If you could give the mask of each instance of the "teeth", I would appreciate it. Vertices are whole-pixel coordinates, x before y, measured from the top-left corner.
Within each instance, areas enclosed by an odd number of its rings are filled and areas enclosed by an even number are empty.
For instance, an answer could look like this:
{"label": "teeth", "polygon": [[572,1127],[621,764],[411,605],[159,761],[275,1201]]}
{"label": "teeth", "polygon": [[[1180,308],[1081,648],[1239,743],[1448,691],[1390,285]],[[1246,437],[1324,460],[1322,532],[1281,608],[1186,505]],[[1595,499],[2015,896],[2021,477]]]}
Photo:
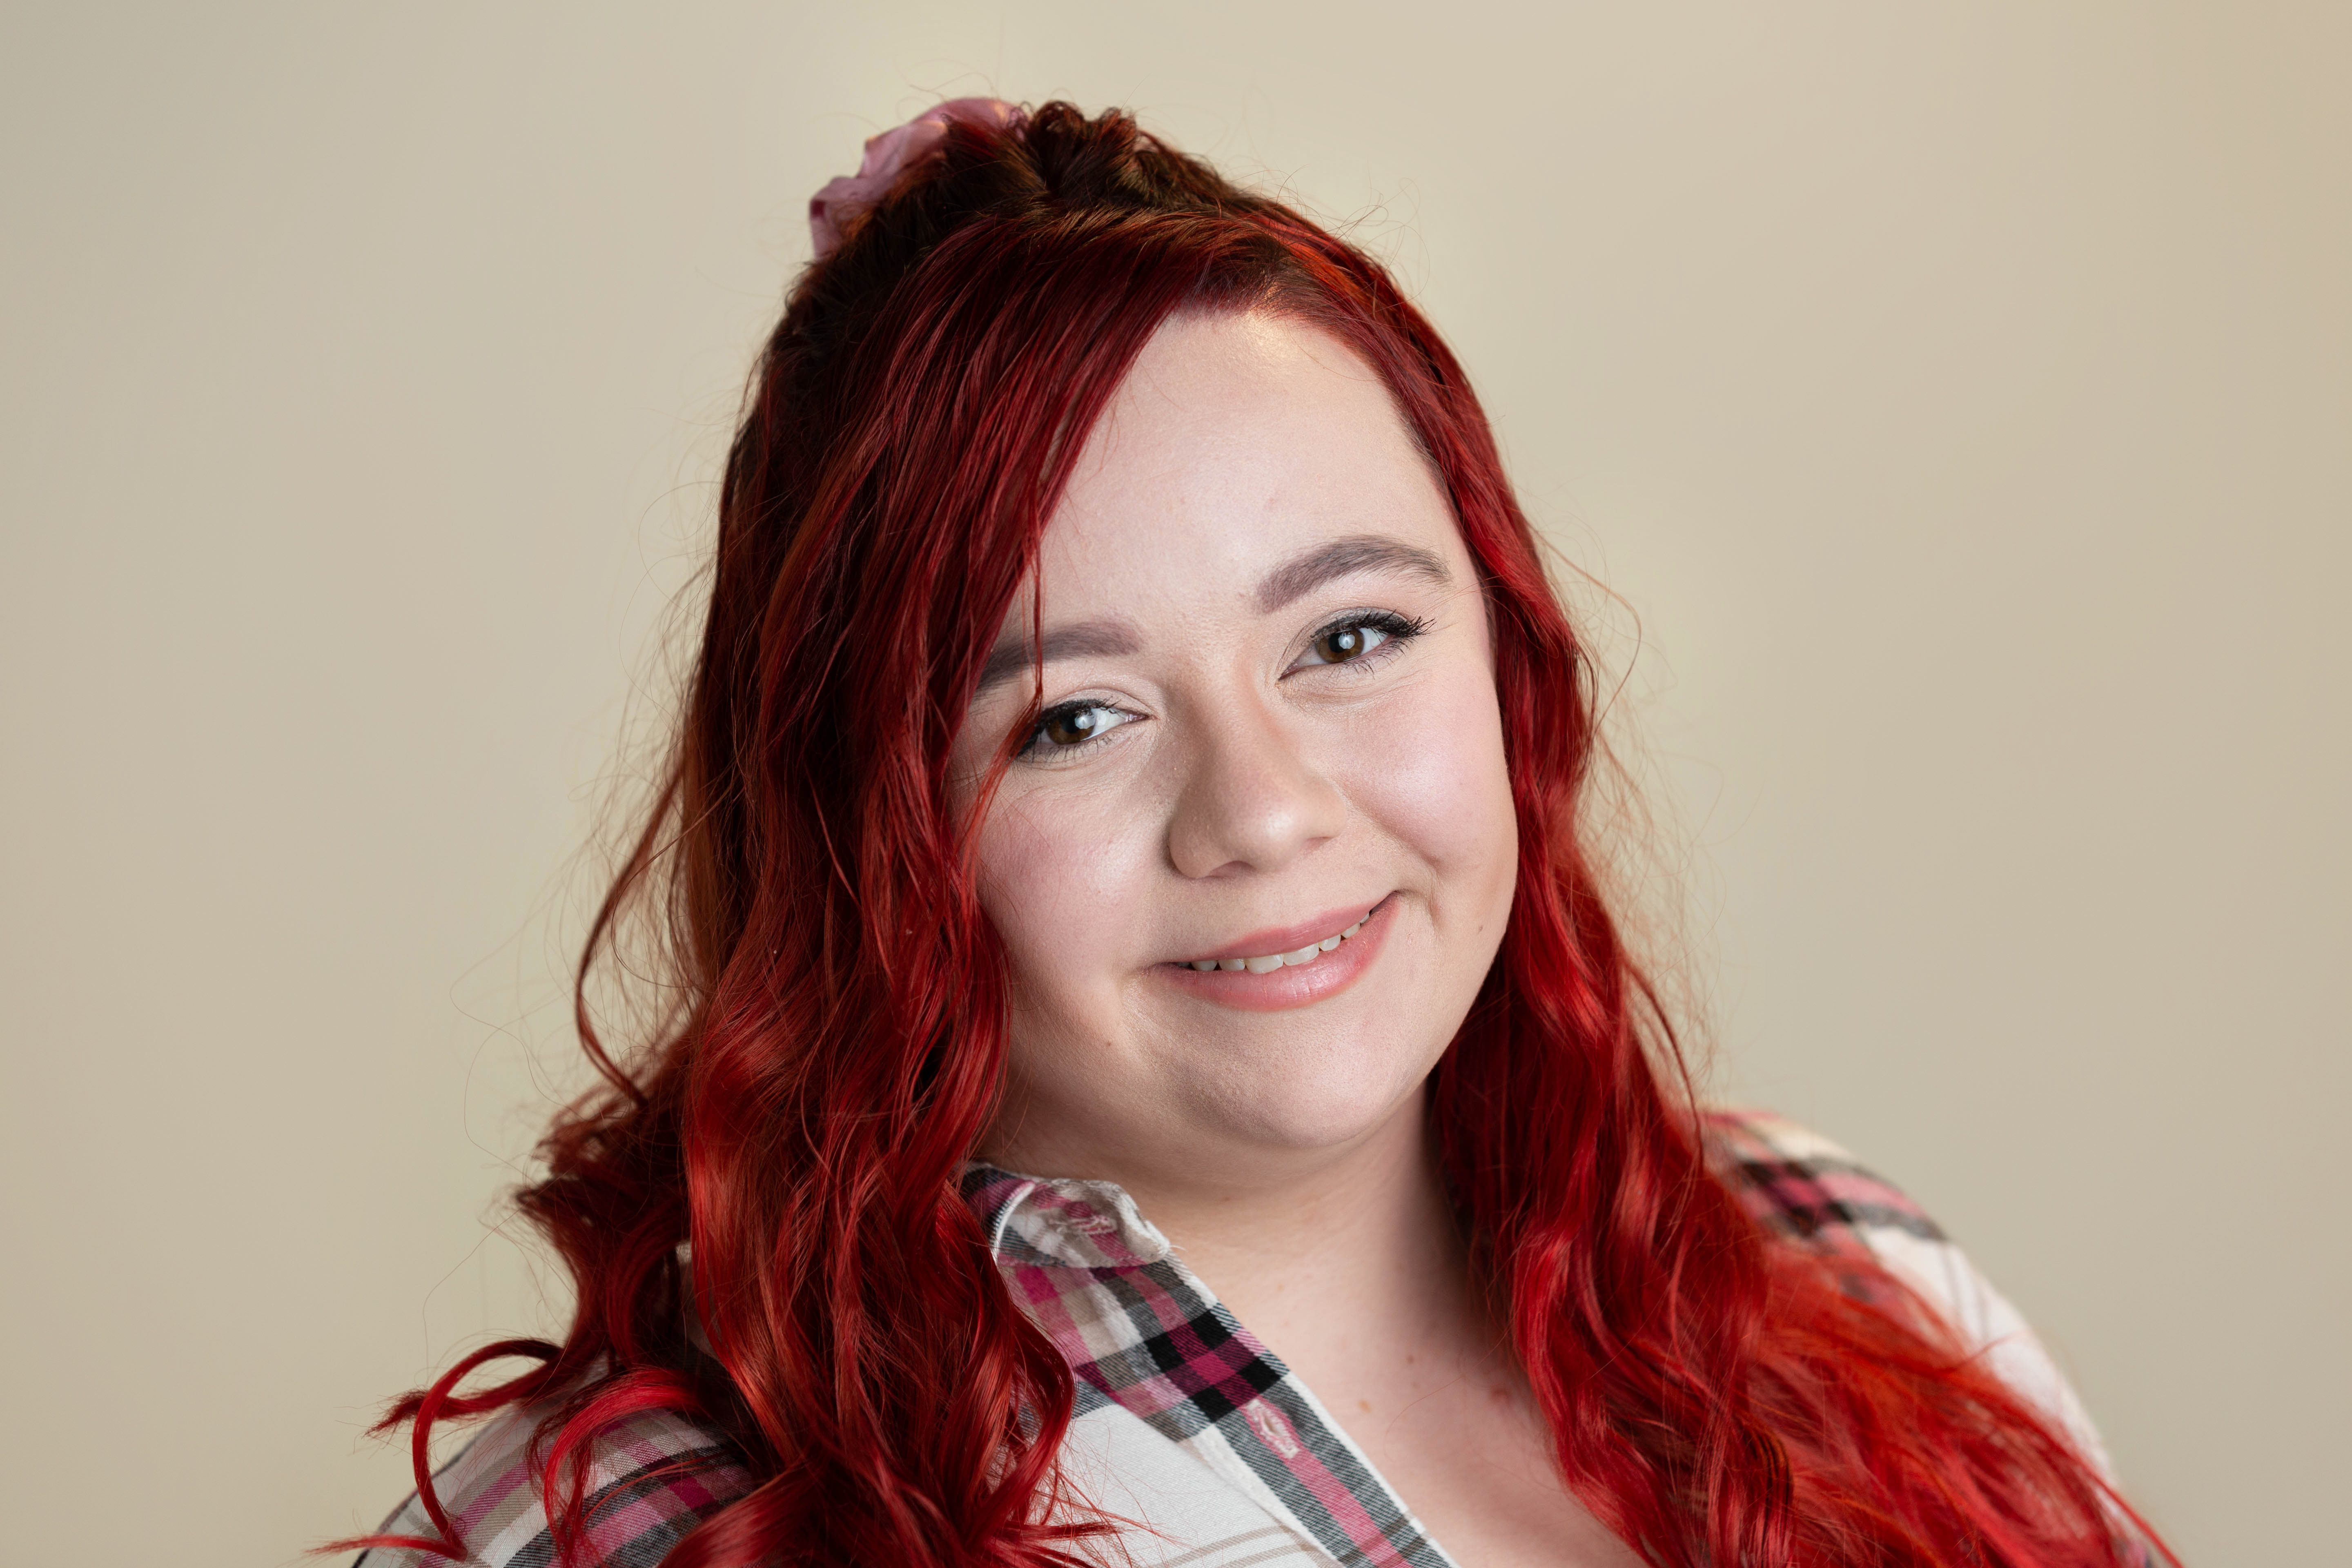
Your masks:
{"label": "teeth", "polygon": [[1189,961],[1191,968],[1198,972],[1247,972],[1259,974],[1268,973],[1282,967],[1302,965],[1338,947],[1344,941],[1356,935],[1365,922],[1360,920],[1339,933],[1292,952],[1238,959]]}

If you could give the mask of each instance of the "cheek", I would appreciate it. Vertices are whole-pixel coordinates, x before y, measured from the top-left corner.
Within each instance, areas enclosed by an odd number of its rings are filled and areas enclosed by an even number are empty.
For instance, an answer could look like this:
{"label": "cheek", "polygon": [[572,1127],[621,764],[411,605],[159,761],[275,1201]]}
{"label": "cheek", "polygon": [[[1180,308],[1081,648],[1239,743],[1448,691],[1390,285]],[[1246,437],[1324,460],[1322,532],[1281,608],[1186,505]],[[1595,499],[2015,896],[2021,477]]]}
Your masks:
{"label": "cheek", "polygon": [[1146,816],[1133,804],[1079,793],[1056,793],[998,800],[978,836],[982,906],[1006,946],[1017,1007],[1084,1028],[1087,1016],[1112,1004],[1109,983],[1125,963],[1122,934],[1134,929],[1132,904],[1149,884],[1153,845],[1135,826]]}
{"label": "cheek", "polygon": [[1484,925],[1498,901],[1506,912],[1517,861],[1517,825],[1493,680],[1481,664],[1465,663],[1417,682],[1381,707],[1360,734],[1350,792],[1367,815],[1438,873],[1437,898]]}

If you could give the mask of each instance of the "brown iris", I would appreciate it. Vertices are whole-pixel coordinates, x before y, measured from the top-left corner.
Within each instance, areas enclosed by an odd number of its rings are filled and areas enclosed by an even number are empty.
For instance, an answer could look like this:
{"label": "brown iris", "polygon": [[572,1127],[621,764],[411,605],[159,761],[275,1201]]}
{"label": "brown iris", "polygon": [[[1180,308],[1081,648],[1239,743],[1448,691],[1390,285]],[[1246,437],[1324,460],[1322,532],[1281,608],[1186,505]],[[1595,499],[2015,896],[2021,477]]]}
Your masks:
{"label": "brown iris", "polygon": [[1367,650],[1369,644],[1368,628],[1361,626],[1345,626],[1328,630],[1315,639],[1312,649],[1322,662],[1339,663],[1358,657]]}
{"label": "brown iris", "polygon": [[1102,728],[1103,710],[1096,707],[1057,710],[1046,714],[1040,721],[1039,731],[1048,742],[1056,746],[1075,746],[1095,736]]}

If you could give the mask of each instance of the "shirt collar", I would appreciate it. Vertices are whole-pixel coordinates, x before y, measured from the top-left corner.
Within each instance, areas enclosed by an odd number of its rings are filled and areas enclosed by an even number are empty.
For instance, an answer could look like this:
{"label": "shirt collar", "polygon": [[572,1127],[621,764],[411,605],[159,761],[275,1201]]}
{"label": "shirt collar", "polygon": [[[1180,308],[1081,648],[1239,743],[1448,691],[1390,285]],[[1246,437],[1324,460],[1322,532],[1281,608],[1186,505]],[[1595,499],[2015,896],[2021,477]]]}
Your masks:
{"label": "shirt collar", "polygon": [[963,1194],[982,1225],[992,1252],[1000,1264],[1052,1266],[1087,1269],[1126,1269],[1150,1265],[1170,1258],[1172,1248],[1166,1237],[1139,1214],[1131,1197],[1117,1184],[1102,1181],[1028,1176],[976,1162],[967,1164],[961,1184]]}

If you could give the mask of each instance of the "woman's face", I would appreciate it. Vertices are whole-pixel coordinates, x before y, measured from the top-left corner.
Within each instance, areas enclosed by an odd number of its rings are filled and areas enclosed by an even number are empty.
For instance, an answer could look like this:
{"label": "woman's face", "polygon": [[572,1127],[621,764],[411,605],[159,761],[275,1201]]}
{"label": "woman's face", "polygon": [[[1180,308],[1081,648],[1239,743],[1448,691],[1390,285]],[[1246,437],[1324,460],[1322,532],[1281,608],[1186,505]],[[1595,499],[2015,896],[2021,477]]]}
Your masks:
{"label": "woman's face", "polygon": [[1034,691],[1033,609],[1043,617],[1044,709],[976,829],[984,906],[1009,951],[1013,982],[1009,1099],[986,1147],[1003,1164],[1049,1174],[1179,1180],[1355,1144],[1410,1109],[1488,973],[1512,901],[1517,845],[1482,592],[1445,499],[1376,375],[1329,336],[1277,317],[1180,317],[1158,332],[1088,440],[1042,542],[1038,605],[1015,603],[958,743],[957,776],[976,780]]}

